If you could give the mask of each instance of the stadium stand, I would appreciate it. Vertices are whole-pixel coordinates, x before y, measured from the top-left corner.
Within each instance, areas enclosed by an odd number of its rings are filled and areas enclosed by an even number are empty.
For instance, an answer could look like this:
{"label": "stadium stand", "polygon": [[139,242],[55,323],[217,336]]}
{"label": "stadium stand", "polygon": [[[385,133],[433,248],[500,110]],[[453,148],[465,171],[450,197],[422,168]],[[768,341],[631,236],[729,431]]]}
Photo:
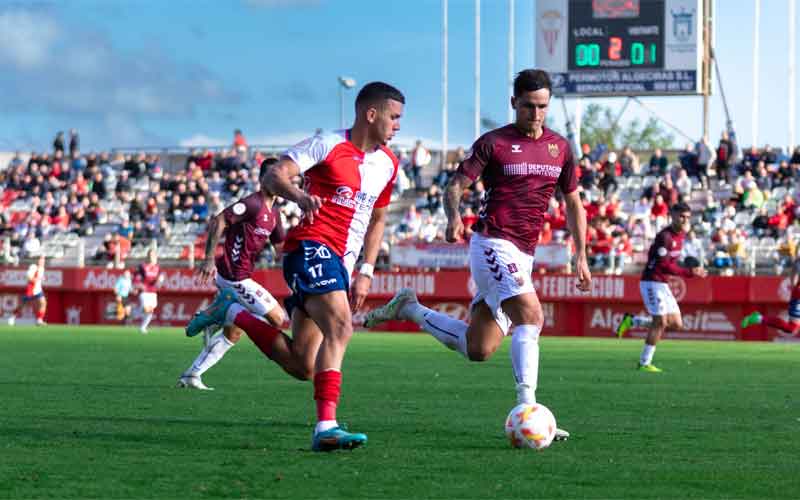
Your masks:
{"label": "stadium stand", "polygon": [[[53,266],[101,265],[122,268],[142,260],[150,247],[157,246],[160,260],[168,265],[187,266],[202,258],[207,218],[258,186],[258,164],[281,149],[240,145],[228,148],[178,149],[156,152],[121,150],[83,154],[76,150],[67,159],[59,148],[50,153],[13,154],[0,168],[0,262],[15,264],[45,254]],[[654,235],[667,221],[667,206],[684,200],[693,208],[693,235],[684,255],[703,262],[713,273],[730,274],[782,273],[796,253],[800,231],[800,146],[789,155],[770,147],[751,148],[725,172],[731,181],[718,177],[714,162],[698,173],[698,156],[693,145],[676,152],[632,152],[628,147],[618,152],[585,146],[579,162],[580,188],[589,223],[588,240],[590,260],[595,272],[613,274],[637,272],[646,259],[645,254]],[[465,152],[462,148],[449,152],[442,168],[440,152],[431,151],[426,162],[414,162],[416,149],[396,151],[401,164],[379,264],[391,266],[390,247],[399,243],[433,244],[444,241],[443,189]],[[557,195],[548,212],[541,243],[570,246],[563,200]],[[461,210],[467,223],[476,220],[484,190],[480,180],[464,193]],[[300,213],[295,204],[280,200],[283,222],[287,228],[299,223]],[[264,267],[278,265],[274,252],[267,251],[261,263]]]}

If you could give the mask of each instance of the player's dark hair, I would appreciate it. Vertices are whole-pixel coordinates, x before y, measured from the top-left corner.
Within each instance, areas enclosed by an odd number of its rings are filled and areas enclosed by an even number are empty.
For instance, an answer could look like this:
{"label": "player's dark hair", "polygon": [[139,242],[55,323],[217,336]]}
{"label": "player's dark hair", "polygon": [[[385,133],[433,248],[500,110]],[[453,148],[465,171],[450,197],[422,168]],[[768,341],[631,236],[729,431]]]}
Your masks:
{"label": "player's dark hair", "polygon": [[689,205],[687,203],[683,202],[676,202],[671,208],[671,212],[676,213],[681,213],[690,212],[691,214],[691,209]]}
{"label": "player's dark hair", "polygon": [[522,71],[517,74],[514,80],[514,96],[519,97],[522,93],[540,90],[541,89],[548,89],[548,91],[552,92],[552,85],[548,73],[542,70],[532,69],[528,69]]}
{"label": "player's dark hair", "polygon": [[261,164],[259,174],[259,178],[262,179],[265,175],[271,166],[278,163],[279,159],[272,157],[270,158],[266,158]]}
{"label": "player's dark hair", "polygon": [[396,88],[383,82],[372,82],[365,85],[359,92],[356,98],[355,105],[356,109],[366,106],[382,106],[385,100],[395,100],[405,105],[405,96]]}

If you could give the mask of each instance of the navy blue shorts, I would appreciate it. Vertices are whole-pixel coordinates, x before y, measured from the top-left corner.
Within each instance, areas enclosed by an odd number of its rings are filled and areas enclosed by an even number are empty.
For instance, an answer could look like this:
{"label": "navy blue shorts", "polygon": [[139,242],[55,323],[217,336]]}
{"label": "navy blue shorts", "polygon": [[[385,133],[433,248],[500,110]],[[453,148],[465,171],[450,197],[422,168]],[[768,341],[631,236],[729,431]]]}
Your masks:
{"label": "navy blue shorts", "polygon": [[34,295],[30,295],[30,296],[27,295],[22,297],[22,302],[25,303],[44,297],[44,294],[45,293],[41,292]]}
{"label": "navy blue shorts", "polygon": [[299,243],[299,247],[285,256],[283,264],[283,272],[286,283],[292,291],[292,295],[286,299],[285,305],[290,318],[294,307],[298,307],[305,312],[303,305],[307,295],[320,295],[338,290],[349,291],[349,276],[341,258],[325,245],[314,241],[304,240]]}
{"label": "navy blue shorts", "polygon": [[790,300],[789,306],[789,310],[788,310],[790,318],[795,319],[800,319],[800,299]]}

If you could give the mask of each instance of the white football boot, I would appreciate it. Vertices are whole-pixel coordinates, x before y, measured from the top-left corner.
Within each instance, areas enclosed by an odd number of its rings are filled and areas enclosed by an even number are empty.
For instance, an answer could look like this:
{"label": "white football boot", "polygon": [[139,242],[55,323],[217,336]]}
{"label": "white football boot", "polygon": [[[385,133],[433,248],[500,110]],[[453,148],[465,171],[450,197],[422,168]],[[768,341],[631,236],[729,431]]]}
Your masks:
{"label": "white football boot", "polygon": [[176,387],[179,388],[195,389],[200,390],[214,390],[213,388],[209,387],[204,384],[199,376],[188,376],[184,375],[179,378]]}
{"label": "white football boot", "polygon": [[413,289],[409,288],[403,288],[397,292],[394,296],[388,303],[369,312],[365,318],[364,327],[371,328],[387,321],[398,319],[399,313],[403,306],[411,302],[419,302]]}

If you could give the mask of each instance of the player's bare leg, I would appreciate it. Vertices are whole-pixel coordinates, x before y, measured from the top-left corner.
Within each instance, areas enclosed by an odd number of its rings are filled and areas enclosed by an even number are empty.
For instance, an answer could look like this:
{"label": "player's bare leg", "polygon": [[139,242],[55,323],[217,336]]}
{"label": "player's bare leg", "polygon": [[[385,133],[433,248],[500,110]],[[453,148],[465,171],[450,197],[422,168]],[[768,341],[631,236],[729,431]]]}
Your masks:
{"label": "player's bare leg", "polygon": [[337,290],[319,295],[310,295],[306,297],[304,306],[310,318],[316,323],[323,335],[323,339],[316,357],[314,371],[314,397],[317,408],[317,423],[312,441],[312,450],[317,451],[331,451],[337,449],[350,449],[358,447],[367,442],[367,436],[359,433],[350,433],[340,428],[336,418],[336,414],[341,388],[341,365],[349,342],[353,334],[352,321],[347,293],[342,290]]}
{"label": "player's bare leg", "polygon": [[41,326],[46,324],[44,318],[45,318],[47,303],[46,299],[43,295],[42,297],[38,298],[36,302],[36,310],[35,314],[36,320],[36,325]]}
{"label": "player's bare leg", "polygon": [[652,324],[648,332],[638,365],[639,370],[654,373],[662,372],[662,370],[653,365],[652,361],[656,350],[656,346],[666,330],[681,330],[683,327],[682,318],[679,312],[661,316],[657,315],[652,317]]}

